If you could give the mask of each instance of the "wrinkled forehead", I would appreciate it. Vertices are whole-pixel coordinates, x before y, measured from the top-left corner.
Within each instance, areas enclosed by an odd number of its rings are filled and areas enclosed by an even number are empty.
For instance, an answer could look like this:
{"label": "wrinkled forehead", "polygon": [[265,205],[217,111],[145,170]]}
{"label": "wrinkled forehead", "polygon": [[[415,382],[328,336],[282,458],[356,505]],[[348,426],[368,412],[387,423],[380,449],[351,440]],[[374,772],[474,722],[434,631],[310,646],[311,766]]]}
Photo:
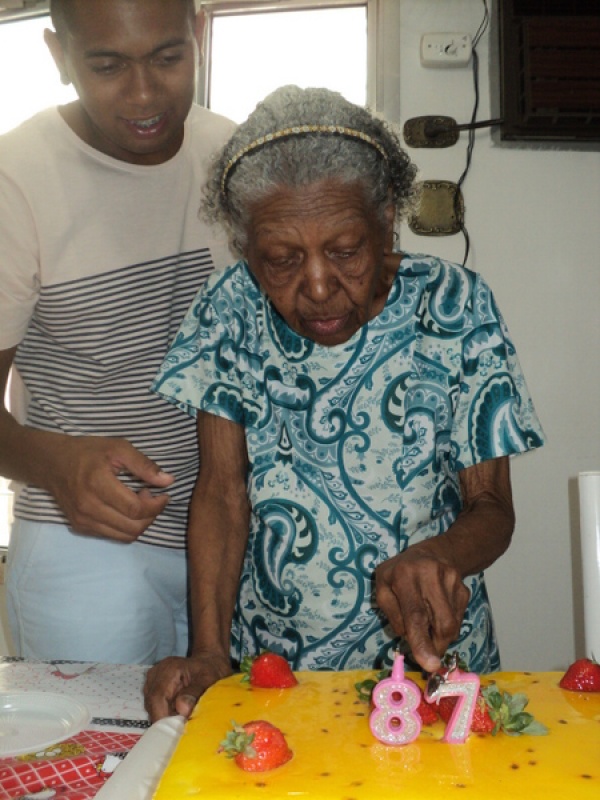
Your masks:
{"label": "wrinkled forehead", "polygon": [[255,242],[264,244],[268,242],[287,239],[295,233],[304,237],[309,231],[312,238],[330,239],[337,236],[362,235],[379,232],[378,220],[375,211],[359,183],[347,183],[331,180],[325,180],[301,187],[277,187],[248,205],[246,221],[246,235]]}

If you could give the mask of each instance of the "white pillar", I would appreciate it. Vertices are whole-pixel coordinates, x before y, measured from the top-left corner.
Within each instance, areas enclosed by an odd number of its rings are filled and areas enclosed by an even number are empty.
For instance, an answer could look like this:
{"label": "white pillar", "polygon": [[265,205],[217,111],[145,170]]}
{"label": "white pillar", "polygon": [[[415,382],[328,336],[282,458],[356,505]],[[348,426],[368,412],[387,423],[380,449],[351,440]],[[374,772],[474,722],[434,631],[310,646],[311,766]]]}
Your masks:
{"label": "white pillar", "polygon": [[582,557],[586,655],[600,662],[600,471],[593,472],[581,472],[578,476],[580,507],[581,552]]}

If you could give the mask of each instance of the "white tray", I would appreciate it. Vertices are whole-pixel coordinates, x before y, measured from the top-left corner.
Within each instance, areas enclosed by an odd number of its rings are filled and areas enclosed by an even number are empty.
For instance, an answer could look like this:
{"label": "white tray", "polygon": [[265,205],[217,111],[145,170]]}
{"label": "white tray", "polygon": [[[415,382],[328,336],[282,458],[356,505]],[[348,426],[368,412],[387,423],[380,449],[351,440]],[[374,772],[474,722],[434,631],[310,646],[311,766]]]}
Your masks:
{"label": "white tray", "polygon": [[151,800],[153,793],[183,731],[185,722],[184,717],[176,716],[163,719],[155,723],[148,729],[96,795],[94,800]]}

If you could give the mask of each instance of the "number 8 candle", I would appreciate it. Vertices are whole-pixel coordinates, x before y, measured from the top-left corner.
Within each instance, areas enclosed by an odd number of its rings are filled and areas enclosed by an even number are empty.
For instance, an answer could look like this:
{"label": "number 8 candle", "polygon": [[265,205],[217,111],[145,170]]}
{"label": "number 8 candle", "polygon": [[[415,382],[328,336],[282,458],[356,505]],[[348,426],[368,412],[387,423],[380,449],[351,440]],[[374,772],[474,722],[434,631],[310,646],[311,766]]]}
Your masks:
{"label": "number 8 candle", "polygon": [[370,727],[374,736],[386,745],[402,745],[410,743],[419,735],[422,724],[421,719],[416,710],[420,702],[420,693],[418,687],[411,681],[404,678],[404,655],[396,653],[391,676],[378,682],[372,692],[372,699],[374,707],[370,717]]}

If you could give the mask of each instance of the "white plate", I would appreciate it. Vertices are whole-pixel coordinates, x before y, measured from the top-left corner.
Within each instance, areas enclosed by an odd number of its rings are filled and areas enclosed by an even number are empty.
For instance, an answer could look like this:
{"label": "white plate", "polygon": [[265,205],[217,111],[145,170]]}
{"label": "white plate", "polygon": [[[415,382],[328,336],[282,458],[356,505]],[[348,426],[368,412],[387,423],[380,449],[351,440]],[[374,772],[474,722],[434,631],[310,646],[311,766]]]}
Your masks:
{"label": "white plate", "polygon": [[70,697],[58,694],[42,692],[15,692],[13,693],[0,693],[0,758],[37,752],[77,734],[90,722],[91,715],[87,707]]}

